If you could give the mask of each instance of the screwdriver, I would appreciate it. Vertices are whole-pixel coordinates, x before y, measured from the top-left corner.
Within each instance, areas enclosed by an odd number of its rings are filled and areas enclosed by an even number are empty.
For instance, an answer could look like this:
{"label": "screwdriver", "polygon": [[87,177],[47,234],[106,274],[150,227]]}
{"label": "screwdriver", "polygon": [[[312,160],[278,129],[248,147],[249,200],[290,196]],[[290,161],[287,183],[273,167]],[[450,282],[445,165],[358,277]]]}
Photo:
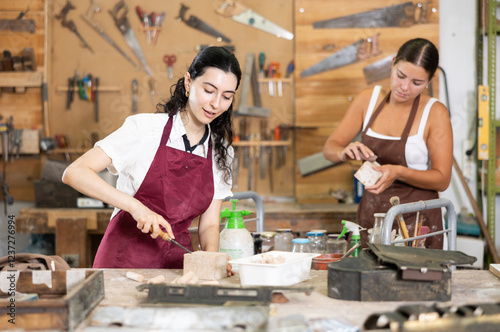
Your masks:
{"label": "screwdriver", "polygon": [[[265,54],[264,52],[260,52],[259,57],[259,79],[263,79],[264,77],[264,68],[265,58]],[[259,83],[259,93],[261,93],[262,83]]]}

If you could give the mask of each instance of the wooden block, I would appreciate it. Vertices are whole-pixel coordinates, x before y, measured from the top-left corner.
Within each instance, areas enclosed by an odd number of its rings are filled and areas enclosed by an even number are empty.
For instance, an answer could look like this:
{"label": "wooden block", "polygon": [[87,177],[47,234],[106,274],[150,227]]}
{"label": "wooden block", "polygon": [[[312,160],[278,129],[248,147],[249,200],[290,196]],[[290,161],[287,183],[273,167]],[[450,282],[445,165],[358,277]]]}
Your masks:
{"label": "wooden block", "polygon": [[184,275],[185,275],[191,272],[199,279],[208,280],[218,280],[227,277],[227,273],[228,255],[224,253],[200,251],[197,251],[190,254],[184,254]]}
{"label": "wooden block", "polygon": [[144,280],[144,276],[138,273],[131,271],[126,272],[126,278],[136,281],[141,282],[145,281]]}
{"label": "wooden block", "polygon": [[489,269],[493,274],[499,278],[500,278],[500,264],[490,264]]}
{"label": "wooden block", "polygon": [[376,162],[374,162],[366,161],[354,175],[362,184],[366,186],[370,186],[376,183],[382,175],[382,173],[374,170],[372,166],[380,166],[380,164]]}

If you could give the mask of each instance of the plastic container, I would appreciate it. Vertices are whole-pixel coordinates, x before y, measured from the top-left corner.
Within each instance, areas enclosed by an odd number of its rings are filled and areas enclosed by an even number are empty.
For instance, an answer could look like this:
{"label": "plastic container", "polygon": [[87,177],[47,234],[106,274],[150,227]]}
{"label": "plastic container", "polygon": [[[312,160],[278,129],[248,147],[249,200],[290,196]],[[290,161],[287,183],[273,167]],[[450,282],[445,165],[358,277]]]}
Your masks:
{"label": "plastic container", "polygon": [[[251,214],[251,211],[241,210],[236,210],[236,202],[239,200],[233,199],[229,201],[233,202],[233,210],[224,209],[221,213],[221,219],[226,217],[227,221],[224,229],[220,232],[219,248],[219,252],[227,253],[231,258],[231,260],[235,260],[239,258],[249,257],[254,255],[254,240],[251,234],[245,227],[242,216]],[[237,264],[233,264],[233,269],[237,270],[238,268]]]}
{"label": "plastic container", "polygon": [[311,252],[314,253],[324,254],[325,252],[325,244],[324,233],[319,231],[311,231],[307,233],[308,239],[310,240],[310,244]]}
{"label": "plastic container", "polygon": [[347,242],[344,238],[339,236],[339,234],[328,234],[328,239],[326,245],[326,249],[325,253],[330,254],[344,254],[347,250]]}
{"label": "plastic container", "polygon": [[[290,286],[308,279],[309,276],[313,258],[319,256],[319,254],[307,253],[300,253],[277,251],[270,252],[241,259],[235,261],[239,266],[239,273],[241,285],[280,286]],[[263,255],[271,255],[274,257],[281,256],[285,258],[285,263],[274,264],[256,263]]]}
{"label": "plastic container", "polygon": [[292,252],[307,253],[311,253],[310,240],[305,238],[296,238],[292,241],[293,243]]}
{"label": "plastic container", "polygon": [[276,230],[275,241],[275,249],[279,251],[287,251],[291,252],[293,247],[293,235],[290,228],[282,228],[282,229],[278,229]]}
{"label": "plastic container", "polygon": [[329,253],[312,258],[312,268],[316,270],[327,270],[327,265],[328,263],[342,259],[343,254],[337,253],[333,254]]}
{"label": "plastic container", "polygon": [[260,235],[260,237],[262,241],[262,253],[263,253],[274,250],[275,248],[275,240],[274,238],[276,233],[274,232],[262,232]]}

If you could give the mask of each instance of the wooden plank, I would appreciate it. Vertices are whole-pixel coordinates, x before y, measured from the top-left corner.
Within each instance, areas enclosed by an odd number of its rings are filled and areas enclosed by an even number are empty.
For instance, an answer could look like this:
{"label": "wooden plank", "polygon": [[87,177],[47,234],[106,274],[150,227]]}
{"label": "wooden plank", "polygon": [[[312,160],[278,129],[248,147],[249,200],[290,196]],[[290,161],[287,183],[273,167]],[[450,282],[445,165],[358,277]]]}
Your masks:
{"label": "wooden plank", "polygon": [[0,73],[0,87],[40,87],[42,80],[42,72],[31,72],[27,71],[25,72],[6,72]]}
{"label": "wooden plank", "polygon": [[88,267],[86,247],[87,243],[87,220],[83,218],[58,218],[56,221],[55,243],[56,254],[64,258],[71,267],[79,267],[81,268]]}
{"label": "wooden plank", "polygon": [[0,0],[0,8],[4,11],[25,11],[29,6],[29,12],[37,11],[41,11],[43,10],[44,0],[18,0],[14,1],[8,0]]}

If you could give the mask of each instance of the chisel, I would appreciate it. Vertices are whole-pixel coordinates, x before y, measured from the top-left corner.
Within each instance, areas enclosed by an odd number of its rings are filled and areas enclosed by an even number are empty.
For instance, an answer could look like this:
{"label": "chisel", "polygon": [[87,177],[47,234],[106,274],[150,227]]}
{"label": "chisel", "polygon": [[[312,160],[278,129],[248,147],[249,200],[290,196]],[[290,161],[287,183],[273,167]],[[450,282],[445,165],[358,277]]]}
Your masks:
{"label": "chisel", "polygon": [[[158,236],[164,240],[173,243],[182,249],[189,253],[191,253],[193,252],[183,246],[173,239],[166,233],[161,230],[160,229]],[[152,233],[153,229],[151,226],[151,231]]]}

